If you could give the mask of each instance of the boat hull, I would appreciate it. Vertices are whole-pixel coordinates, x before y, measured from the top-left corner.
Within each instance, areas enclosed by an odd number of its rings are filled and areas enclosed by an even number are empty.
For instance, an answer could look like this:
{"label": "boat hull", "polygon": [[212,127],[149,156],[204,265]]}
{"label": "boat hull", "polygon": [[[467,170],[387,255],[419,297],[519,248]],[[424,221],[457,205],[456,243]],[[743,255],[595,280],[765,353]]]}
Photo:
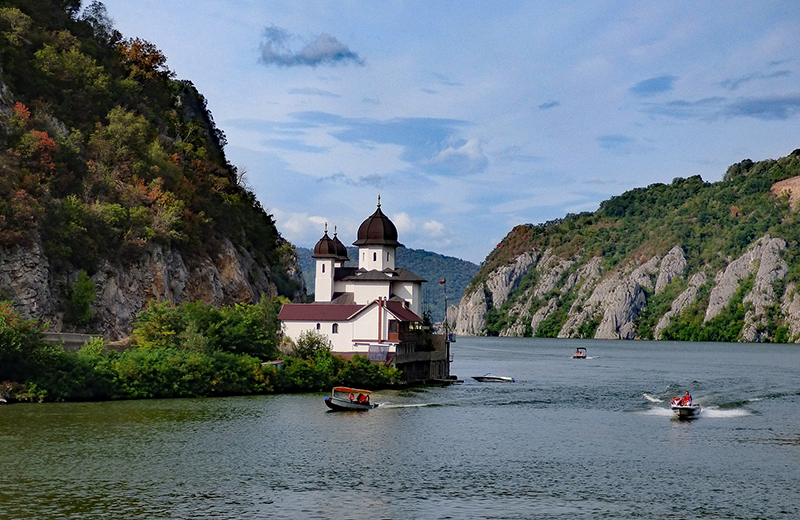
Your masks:
{"label": "boat hull", "polygon": [[516,381],[512,377],[495,376],[473,376],[472,378],[477,381],[482,382],[490,382],[507,383],[511,383]]}
{"label": "boat hull", "polygon": [[676,416],[681,419],[688,419],[697,417],[701,413],[702,409],[700,405],[695,404],[691,405],[687,405],[683,406],[679,405],[670,407],[674,413],[675,412]]}
{"label": "boat hull", "polygon": [[326,397],[324,399],[326,406],[332,410],[337,411],[366,411],[377,407],[379,404],[370,404],[360,403],[335,397]]}

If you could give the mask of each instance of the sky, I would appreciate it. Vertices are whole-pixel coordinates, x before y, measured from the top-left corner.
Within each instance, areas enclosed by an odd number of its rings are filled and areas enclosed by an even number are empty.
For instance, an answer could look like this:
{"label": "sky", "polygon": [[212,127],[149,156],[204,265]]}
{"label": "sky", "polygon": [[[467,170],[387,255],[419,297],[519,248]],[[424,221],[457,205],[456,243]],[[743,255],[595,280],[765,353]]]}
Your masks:
{"label": "sky", "polygon": [[631,189],[699,174],[706,182],[720,181],[729,165],[747,158],[755,161],[785,156],[800,147],[800,11],[794,1],[486,1],[104,0],[108,15],[124,37],[141,37],[162,49],[178,79],[189,79],[206,98],[217,126],[227,134],[226,158],[245,174],[246,184],[275,219],[282,236],[297,246],[314,247],[327,225],[346,245],[355,241],[358,225],[374,212],[380,194],[382,211],[394,221],[403,245],[480,263],[515,225],[560,219],[568,214],[596,210],[602,201]]}

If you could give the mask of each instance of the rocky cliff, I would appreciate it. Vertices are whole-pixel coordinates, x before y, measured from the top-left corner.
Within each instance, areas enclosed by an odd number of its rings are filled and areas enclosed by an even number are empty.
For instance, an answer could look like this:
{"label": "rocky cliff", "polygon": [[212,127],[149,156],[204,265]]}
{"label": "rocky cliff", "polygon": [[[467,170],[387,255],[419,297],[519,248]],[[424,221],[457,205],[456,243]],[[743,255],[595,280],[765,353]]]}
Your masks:
{"label": "rocky cliff", "polygon": [[0,202],[0,299],[9,300],[23,316],[43,319],[52,331],[101,333],[114,340],[130,333],[134,317],[150,300],[180,302],[196,301],[218,305],[257,301],[262,295],[301,298],[305,291],[296,254],[224,154],[225,136],[216,126],[203,97],[188,80],[178,80],[166,66],[166,57],[152,44],[138,38],[123,38],[98,2],[81,11],[76,2],[37,2],[8,0],[0,11]]}
{"label": "rocky cliff", "polygon": [[[37,318],[49,323],[50,332],[74,331],[98,333],[111,340],[120,339],[130,334],[135,317],[151,301],[168,301],[177,304],[197,301],[218,306],[257,302],[262,295],[275,296],[278,292],[270,267],[256,261],[250,253],[237,249],[229,239],[222,239],[215,254],[188,258],[176,248],[155,244],[146,248],[137,259],[125,261],[102,259],[99,268],[90,278],[97,288],[95,298],[91,304],[92,321],[79,327],[64,321],[64,312],[69,287],[73,285],[77,276],[77,270],[64,273],[52,269],[38,241],[29,247],[16,246],[0,250],[0,286],[4,293],[4,298],[12,301],[16,310],[28,318]],[[299,265],[295,259],[288,258],[286,270],[300,292],[303,286]]]}
{"label": "rocky cliff", "polygon": [[800,239],[796,223],[798,215],[791,190],[800,185],[800,151],[785,158],[754,163],[748,160],[732,166],[720,183],[703,183],[699,178],[677,179],[670,185],[653,185],[606,201],[597,212],[575,215],[545,225],[516,227],[486,259],[481,272],[473,280],[454,315],[458,334],[610,339],[675,339],[760,342],[765,341],[800,341],[800,260],[795,251]]}

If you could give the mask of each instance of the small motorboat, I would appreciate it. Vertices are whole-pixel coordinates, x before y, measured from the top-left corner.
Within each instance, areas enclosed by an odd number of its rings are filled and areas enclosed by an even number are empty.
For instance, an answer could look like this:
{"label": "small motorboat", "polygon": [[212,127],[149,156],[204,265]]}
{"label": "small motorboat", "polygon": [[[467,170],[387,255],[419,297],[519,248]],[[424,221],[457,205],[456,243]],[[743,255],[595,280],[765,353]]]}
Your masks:
{"label": "small motorboat", "polygon": [[473,376],[472,379],[481,382],[490,382],[511,383],[516,382],[514,378],[506,376],[499,376],[491,374],[492,373],[488,373],[482,376]]}
{"label": "small motorboat", "polygon": [[691,400],[686,401],[676,397],[671,400],[671,409],[679,419],[689,419],[697,417],[702,411],[702,407],[698,404],[691,403]]}
{"label": "small motorboat", "polygon": [[371,391],[346,387],[334,387],[332,391],[332,395],[324,398],[325,404],[331,409],[337,411],[365,411],[375,408],[379,405],[370,402]]}
{"label": "small motorboat", "polygon": [[586,359],[587,355],[586,348],[582,347],[578,347],[572,357],[574,359]]}

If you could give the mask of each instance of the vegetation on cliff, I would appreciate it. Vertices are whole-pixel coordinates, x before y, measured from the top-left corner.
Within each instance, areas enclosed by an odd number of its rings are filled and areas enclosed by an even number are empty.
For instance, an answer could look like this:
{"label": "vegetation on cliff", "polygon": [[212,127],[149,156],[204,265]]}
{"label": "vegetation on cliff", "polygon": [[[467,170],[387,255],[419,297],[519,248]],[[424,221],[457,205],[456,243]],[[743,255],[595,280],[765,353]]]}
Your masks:
{"label": "vegetation on cliff", "polygon": [[0,146],[4,152],[0,157],[0,249],[41,241],[51,268],[62,273],[95,272],[102,258],[133,262],[150,243],[178,248],[188,260],[214,252],[223,236],[268,268],[279,293],[290,297],[299,289],[286,270],[292,247],[281,238],[270,215],[266,213],[244,182],[243,174],[225,160],[225,135],[215,125],[204,98],[189,81],[176,79],[166,65],[166,58],[153,44],[137,38],[124,38],[112,25],[101,2],[95,1],[82,9],[80,0],[0,0]]}
{"label": "vegetation on cliff", "polygon": [[[705,313],[715,281],[714,277],[764,236],[777,237],[786,242],[779,256],[789,269],[770,285],[777,299],[783,297],[788,289],[800,283],[800,215],[789,205],[789,195],[771,192],[774,183],[800,175],[800,149],[784,158],[757,162],[746,160],[731,166],[720,182],[706,183],[698,176],[674,179],[671,184],[656,184],[633,190],[603,202],[595,213],[568,214],[565,218],[539,225],[516,226],[489,255],[467,290],[468,295],[483,289],[487,294],[488,309],[484,333],[523,335],[593,337],[605,309],[589,312],[579,328],[564,330],[568,317],[579,314],[590,293],[578,294],[586,287],[567,285],[568,280],[580,279],[577,272],[593,258],[599,258],[601,276],[625,272],[679,246],[686,261],[685,273],[704,272],[711,274],[691,305],[672,320],[662,337],[666,339],[741,341],[745,315],[754,308],[747,296],[753,288],[753,277],[739,281],[738,290],[720,315],[708,320]],[[542,266],[534,265],[517,283],[507,300],[501,305],[493,305],[486,283],[499,268],[512,263],[524,252],[544,252],[568,262],[569,266],[549,293],[532,297],[531,289],[543,275]],[[678,276],[658,295],[646,284],[641,289],[645,303],[636,318],[636,338],[653,338],[656,324],[687,285],[687,276]],[[758,330],[761,341],[781,341],[794,340],[788,332],[787,317],[777,301],[766,311],[765,324]],[[519,323],[544,310],[549,304],[554,308],[536,328]]]}

